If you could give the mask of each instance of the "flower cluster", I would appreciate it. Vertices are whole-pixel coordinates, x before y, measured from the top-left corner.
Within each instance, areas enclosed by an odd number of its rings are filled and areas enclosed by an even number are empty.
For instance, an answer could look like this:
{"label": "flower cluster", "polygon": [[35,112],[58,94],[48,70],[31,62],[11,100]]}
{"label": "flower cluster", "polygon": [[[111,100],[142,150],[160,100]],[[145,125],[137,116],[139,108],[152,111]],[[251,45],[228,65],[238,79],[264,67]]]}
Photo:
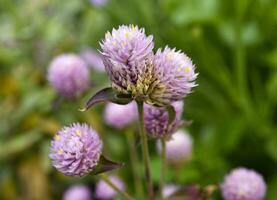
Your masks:
{"label": "flower cluster", "polygon": [[107,33],[101,44],[104,65],[109,76],[112,82],[112,87],[120,93],[131,94],[134,98],[139,97],[143,98],[148,104],[166,105],[171,103],[174,101],[182,100],[192,89],[197,84],[193,83],[197,76],[195,72],[195,68],[190,58],[180,51],[166,47],[164,50],[159,49],[155,55],[153,51],[154,45],[152,36],[146,36],[144,29],[132,25],[128,26],[124,25]]}
{"label": "flower cluster", "polygon": [[89,126],[85,124],[76,124],[65,127],[58,132],[51,143],[50,153],[50,157],[55,168],[64,174],[70,176],[83,176],[87,174],[93,170],[97,165],[99,161],[102,151],[102,142],[95,130]]}
{"label": "flower cluster", "polygon": [[222,185],[221,184],[222,194],[225,200],[263,200],[265,196],[266,189],[266,185],[264,181],[262,176],[253,170],[248,169],[244,168],[238,168],[231,171],[231,173],[226,176]]}

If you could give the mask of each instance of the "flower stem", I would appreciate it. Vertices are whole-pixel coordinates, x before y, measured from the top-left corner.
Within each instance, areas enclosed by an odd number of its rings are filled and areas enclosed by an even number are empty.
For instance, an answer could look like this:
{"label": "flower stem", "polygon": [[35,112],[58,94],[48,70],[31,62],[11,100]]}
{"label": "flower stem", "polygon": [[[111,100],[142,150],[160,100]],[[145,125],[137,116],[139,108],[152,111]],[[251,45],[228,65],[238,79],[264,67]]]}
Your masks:
{"label": "flower stem", "polygon": [[145,131],[144,122],[144,116],[143,105],[143,101],[139,100],[136,100],[137,104],[139,116],[139,126],[141,139],[142,147],[142,151],[144,163],[145,173],[145,179],[147,188],[148,200],[152,200],[154,199],[153,195],[153,191],[151,175],[150,166],[150,158],[149,154],[147,136]]}
{"label": "flower stem", "polygon": [[165,179],[166,173],[166,165],[167,167],[166,158],[166,142],[164,138],[162,138],[161,141],[162,146],[161,151],[162,149],[161,154],[161,169],[160,184],[160,196],[162,200],[164,199],[162,193],[164,186]]}
{"label": "flower stem", "polygon": [[106,174],[102,173],[103,174],[99,174],[99,175],[103,181],[105,181],[107,184],[121,195],[123,195],[121,196],[125,198],[123,199],[130,200],[134,200],[129,194],[124,191],[123,191],[120,189],[111,181],[110,180]]}
{"label": "flower stem", "polygon": [[135,142],[134,133],[130,131],[129,132],[129,128],[126,132],[127,141],[129,149],[130,155],[130,159],[132,168],[133,178],[134,176],[135,188],[136,194],[138,199],[141,199],[143,194],[143,190],[141,178],[140,179],[139,166],[140,164],[138,158],[137,152],[135,146]]}

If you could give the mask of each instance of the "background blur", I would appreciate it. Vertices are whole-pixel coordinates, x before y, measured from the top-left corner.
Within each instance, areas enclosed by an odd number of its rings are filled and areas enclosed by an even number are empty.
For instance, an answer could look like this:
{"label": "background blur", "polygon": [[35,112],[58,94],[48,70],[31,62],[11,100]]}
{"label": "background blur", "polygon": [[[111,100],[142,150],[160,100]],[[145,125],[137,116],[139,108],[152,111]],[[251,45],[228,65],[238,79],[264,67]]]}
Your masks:
{"label": "background blur", "polygon": [[[98,49],[105,32],[121,24],[136,24],[145,28],[147,34],[153,34],[156,49],[167,45],[185,51],[192,59],[196,65],[199,76],[197,81],[199,85],[194,92],[186,98],[184,118],[193,120],[193,124],[187,128],[194,139],[194,154],[191,162],[179,169],[169,172],[167,182],[179,184],[198,183],[205,185],[222,181],[224,174],[234,167],[243,166],[255,169],[263,174],[268,185],[267,200],[276,200],[277,196],[277,66],[277,0],[238,0],[230,1],[208,0],[108,0],[99,0],[94,4],[88,0],[69,0],[65,1],[43,0],[0,0],[0,199],[6,200],[21,199],[60,199],[65,189],[74,183],[86,183],[93,188],[95,177],[78,178],[67,178],[53,168],[48,157],[49,144],[52,137],[61,126],[77,121],[91,123],[104,138],[106,155],[116,160],[128,163],[129,156],[123,131],[118,131],[105,125],[102,114],[104,103],[87,112],[83,113],[77,111],[94,91],[109,84],[106,74],[92,69],[91,74],[92,87],[87,93],[75,101],[61,100],[57,104],[57,95],[46,79],[47,68],[52,58],[62,53],[71,52],[78,54],[88,48]],[[155,142],[151,141],[152,165],[155,183],[158,183],[159,173],[159,159],[155,151]],[[127,166],[118,172],[133,191],[130,168]],[[218,193],[212,198],[221,199]]]}

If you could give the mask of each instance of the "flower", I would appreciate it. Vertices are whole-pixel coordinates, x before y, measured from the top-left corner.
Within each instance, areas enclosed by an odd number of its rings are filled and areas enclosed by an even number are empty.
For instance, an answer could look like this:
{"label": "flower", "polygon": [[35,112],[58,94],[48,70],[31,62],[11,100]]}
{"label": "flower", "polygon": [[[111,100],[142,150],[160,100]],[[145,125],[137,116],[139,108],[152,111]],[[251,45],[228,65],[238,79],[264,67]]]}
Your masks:
{"label": "flower", "polygon": [[104,115],[105,122],[109,125],[116,128],[121,129],[125,127],[136,120],[137,119],[137,115],[136,104],[133,102],[130,103],[126,105],[121,105],[113,103],[108,103],[105,108]]}
{"label": "flower", "polygon": [[101,7],[107,4],[108,0],[90,0],[91,4],[92,4],[96,7]]}
{"label": "flower", "polygon": [[101,58],[101,55],[95,50],[91,48],[86,48],[81,51],[80,56],[87,64],[90,67],[95,70],[100,72],[104,72],[105,70],[105,68]]}
{"label": "flower", "polygon": [[91,194],[90,190],[87,186],[83,185],[76,185],[72,186],[68,189],[66,191],[63,196],[63,200],[90,200],[91,198]]}
{"label": "flower", "polygon": [[82,93],[88,89],[90,82],[89,72],[86,65],[84,61],[76,55],[72,54],[62,54],[53,59],[53,60],[50,65],[48,71],[48,79],[52,86],[62,95],[69,98],[73,98],[77,97]]}
{"label": "flower", "polygon": [[266,185],[262,176],[258,173],[253,170],[248,169],[244,168],[239,168],[232,170],[231,173],[226,176],[225,176],[223,184],[222,183],[221,188],[222,196],[223,196],[225,200],[260,200],[264,199],[266,191]]}
{"label": "flower", "polygon": [[[166,158],[169,164],[180,164],[190,159],[192,152],[192,146],[193,142],[192,139],[188,133],[182,130],[179,130],[173,134],[170,140],[166,141]],[[157,150],[160,154],[161,152],[161,143],[159,140],[157,143]]]}
{"label": "flower", "polygon": [[113,29],[111,33],[109,32],[106,33],[105,38],[100,45],[102,49],[103,61],[106,70],[112,82],[112,86],[117,92],[127,94],[131,94],[134,96],[144,96],[151,90],[150,85],[154,83],[152,72],[153,67],[151,63],[154,55],[152,50],[154,46],[153,42],[153,38],[151,35],[147,37],[143,28],[139,28],[136,26],[131,25],[127,26],[123,25],[117,29]]}
{"label": "flower", "polygon": [[[102,180],[100,180],[96,185],[95,194],[97,198],[105,200],[106,199],[112,199],[116,197],[117,195],[117,191],[116,191],[112,188],[105,182]],[[121,179],[120,179],[116,176],[110,176],[109,178],[111,182],[115,185],[122,191],[126,190],[125,189],[125,186]]]}
{"label": "flower", "polygon": [[160,48],[155,55],[153,63],[154,67],[154,73],[157,80],[157,84],[152,91],[149,98],[157,104],[161,105],[165,105],[170,103],[176,101],[182,100],[185,96],[191,92],[192,88],[196,86],[195,82],[194,82],[197,76],[195,72],[195,67],[189,57],[180,51],[176,51],[175,49],[171,49],[167,47],[162,51]]}
{"label": "flower", "polygon": [[180,187],[180,186],[173,184],[169,184],[167,185],[163,188],[162,193],[163,198],[168,198],[172,195],[181,188]]}
{"label": "flower", "polygon": [[169,117],[166,108],[162,107],[157,107],[145,104],[144,107],[144,116],[145,126],[146,130],[151,137],[158,138],[169,137],[176,131],[179,126],[183,124],[183,121],[181,120],[182,116],[183,108],[183,101],[180,101],[172,103],[173,108],[174,107],[176,114],[175,118],[172,123],[170,127],[168,129],[168,123]]}
{"label": "flower", "polygon": [[95,130],[90,127],[89,125],[76,123],[65,127],[58,132],[54,138],[51,143],[50,152],[50,157],[52,161],[53,166],[59,171],[68,176],[83,176],[94,170],[97,165],[101,155],[102,151],[102,142]]}

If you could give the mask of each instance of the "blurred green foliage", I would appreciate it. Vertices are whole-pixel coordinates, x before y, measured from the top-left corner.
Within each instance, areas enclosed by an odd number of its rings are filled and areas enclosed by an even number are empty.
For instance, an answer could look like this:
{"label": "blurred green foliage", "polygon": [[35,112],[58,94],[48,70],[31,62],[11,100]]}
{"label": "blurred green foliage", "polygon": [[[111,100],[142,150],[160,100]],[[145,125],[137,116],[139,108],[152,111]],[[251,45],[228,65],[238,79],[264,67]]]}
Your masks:
{"label": "blurred green foliage", "polygon": [[[204,0],[110,0],[106,6],[96,8],[87,0],[80,1],[72,0],[63,1],[45,0],[0,0],[0,177],[0,199],[59,199],[66,187],[76,182],[85,182],[93,186],[95,178],[74,179],[65,177],[52,168],[48,156],[48,149],[51,137],[62,126],[76,121],[92,123],[105,140],[105,151],[109,157],[128,163],[129,156],[124,133],[105,126],[102,117],[103,104],[86,113],[81,113],[77,110],[91,94],[108,83],[106,75],[91,71],[91,79],[94,85],[86,95],[75,101],[63,100],[57,108],[52,107],[57,96],[46,80],[47,67],[52,58],[60,53],[69,52],[79,53],[83,48],[90,47],[97,49],[105,32],[121,24],[137,24],[146,29],[147,34],[153,34],[157,48],[167,45],[183,50],[193,59],[199,73],[198,88],[186,99],[184,118],[193,120],[193,124],[188,129],[194,139],[194,155],[192,161],[181,168],[169,171],[167,181],[175,184],[199,183],[205,185],[222,181],[224,174],[234,167],[243,166],[255,169],[263,174],[268,184],[267,200],[277,199],[277,68],[277,0],[236,0],[232,1]],[[159,178],[160,161],[155,151],[155,141],[150,141],[153,174],[156,185]],[[130,167],[127,166],[119,171],[133,191]],[[220,195],[216,194],[213,198],[220,199]]]}

